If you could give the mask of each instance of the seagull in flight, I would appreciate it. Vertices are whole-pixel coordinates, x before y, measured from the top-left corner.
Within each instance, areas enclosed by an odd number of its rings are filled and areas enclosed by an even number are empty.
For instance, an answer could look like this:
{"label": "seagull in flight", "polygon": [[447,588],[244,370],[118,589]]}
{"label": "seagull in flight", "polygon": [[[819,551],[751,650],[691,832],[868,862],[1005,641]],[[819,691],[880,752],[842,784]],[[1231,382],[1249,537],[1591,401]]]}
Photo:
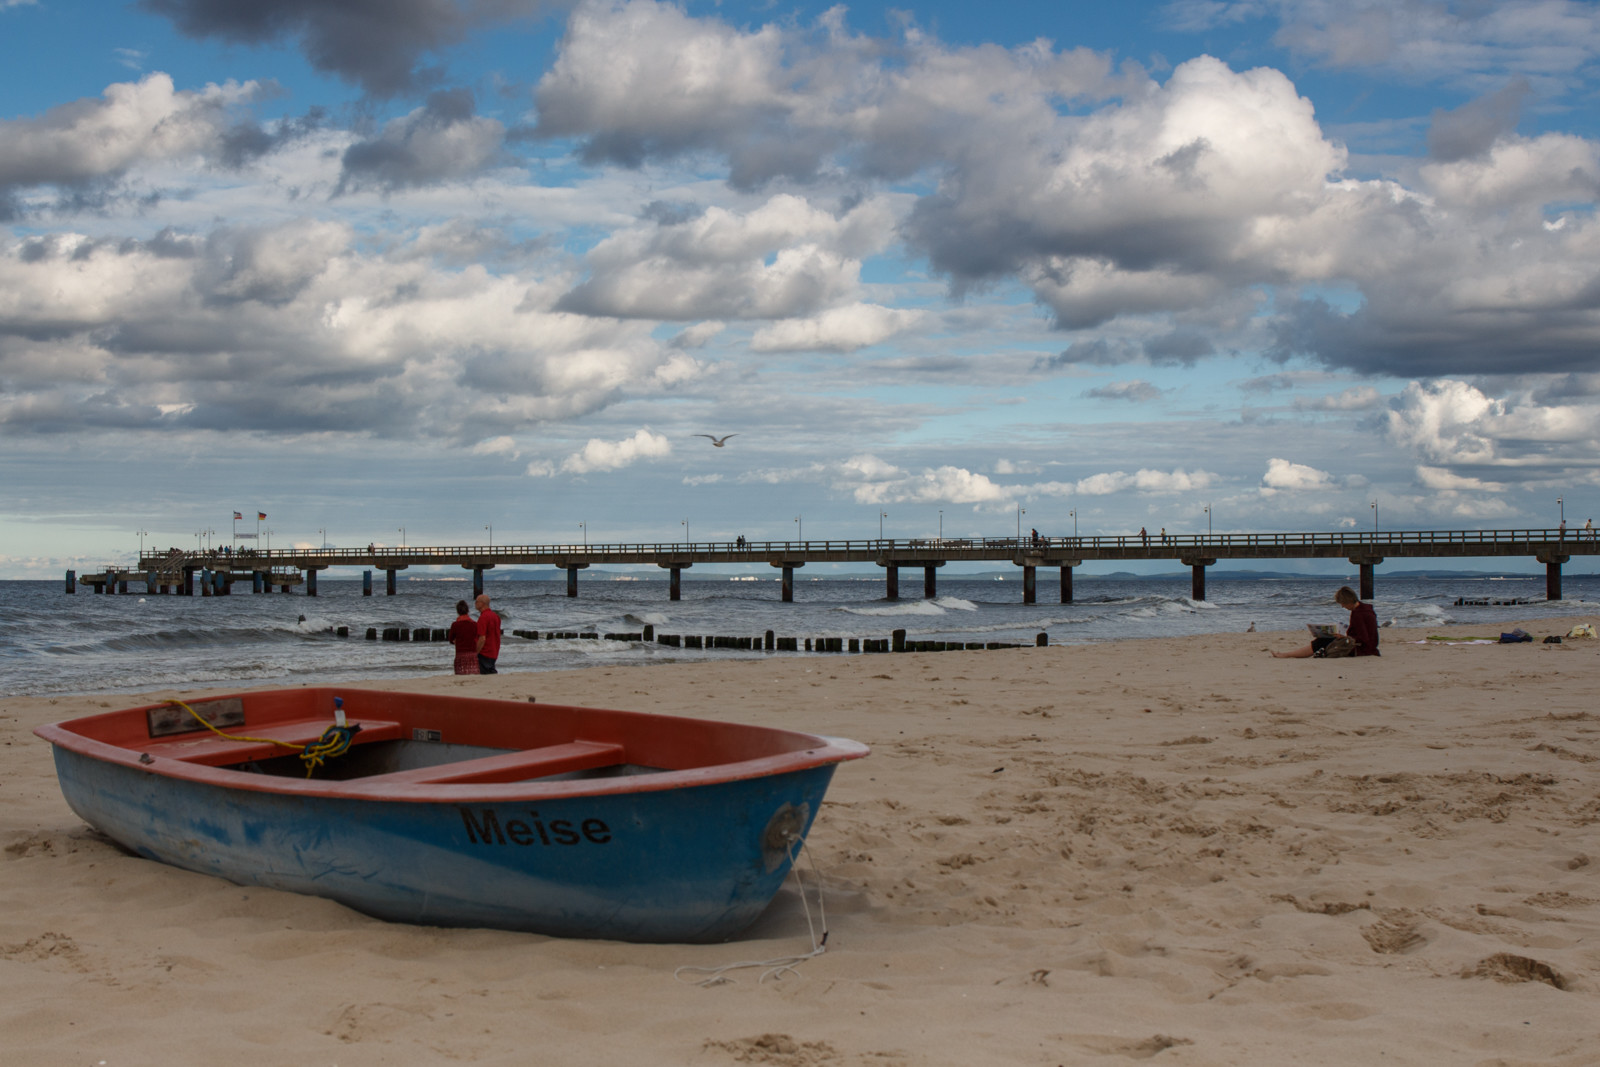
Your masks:
{"label": "seagull in flight", "polygon": [[724,435],[720,438],[709,434],[695,434],[691,436],[704,437],[710,439],[714,447],[720,448],[724,447],[727,440],[734,436],[740,435],[738,433]]}

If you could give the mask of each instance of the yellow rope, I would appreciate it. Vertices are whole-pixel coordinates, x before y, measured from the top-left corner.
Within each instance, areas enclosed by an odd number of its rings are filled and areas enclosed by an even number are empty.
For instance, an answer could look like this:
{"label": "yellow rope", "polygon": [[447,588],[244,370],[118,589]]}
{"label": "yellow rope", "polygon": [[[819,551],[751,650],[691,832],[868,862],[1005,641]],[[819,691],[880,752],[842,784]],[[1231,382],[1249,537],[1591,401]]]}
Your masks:
{"label": "yellow rope", "polygon": [[217,735],[227,739],[272,744],[291,749],[297,752],[303,751],[306,746],[290,742],[273,739],[230,734],[224,732],[213,725],[187,704],[177,699],[169,699],[166,703],[178,706],[189,712],[197,721]]}
{"label": "yellow rope", "polygon": [[305,747],[301,754],[301,759],[305,763],[307,778],[311,777],[314,768],[322,764],[330,757],[341,755],[350,747],[356,727],[341,727],[334,725],[329,727],[317,741]]}
{"label": "yellow rope", "polygon": [[275,739],[225,733],[213,725],[187,704],[177,699],[169,699],[166,703],[178,706],[189,712],[197,721],[217,735],[226,739],[270,744],[289,749],[299,754],[306,767],[306,777],[310,778],[315,768],[325,763],[327,759],[344,753],[351,746],[354,729],[342,729],[336,726],[330,726],[317,741],[309,745],[304,745]]}

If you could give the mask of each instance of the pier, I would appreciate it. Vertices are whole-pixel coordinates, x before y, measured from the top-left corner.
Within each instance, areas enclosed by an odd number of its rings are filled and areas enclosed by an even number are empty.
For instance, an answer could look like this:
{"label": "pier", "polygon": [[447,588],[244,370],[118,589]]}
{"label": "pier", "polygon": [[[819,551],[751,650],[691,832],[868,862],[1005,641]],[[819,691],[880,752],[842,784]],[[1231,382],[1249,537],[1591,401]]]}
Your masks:
{"label": "pier", "polygon": [[388,547],[249,550],[242,553],[172,550],[142,553],[136,570],[111,567],[91,573],[67,572],[67,593],[83,583],[98,593],[127,593],[129,582],[144,582],[147,594],[228,595],[245,582],[253,593],[289,593],[302,586],[306,596],[316,596],[318,574],[337,567],[362,570],[364,595],[372,595],[374,572],[383,572],[385,593],[395,595],[398,573],[413,567],[459,567],[472,573],[474,594],[483,591],[485,573],[498,566],[551,566],[566,572],[566,595],[579,596],[579,574],[590,566],[651,564],[669,573],[669,600],[680,600],[682,573],[696,565],[764,564],[781,572],[783,601],[792,602],[795,571],[811,563],[868,563],[883,568],[887,599],[900,598],[899,570],[922,569],[924,599],[937,596],[937,571],[951,562],[1004,563],[1019,568],[1022,603],[1037,603],[1039,569],[1055,568],[1059,575],[1059,602],[1073,602],[1073,570],[1087,562],[1169,561],[1190,568],[1192,599],[1205,600],[1206,569],[1223,560],[1343,559],[1358,568],[1361,598],[1369,601],[1374,595],[1374,568],[1388,559],[1532,558],[1546,567],[1546,599],[1561,600],[1561,567],[1574,556],[1600,556],[1593,530],[1511,529],[1327,533],[1275,533],[1210,535],[954,538],[470,546]]}

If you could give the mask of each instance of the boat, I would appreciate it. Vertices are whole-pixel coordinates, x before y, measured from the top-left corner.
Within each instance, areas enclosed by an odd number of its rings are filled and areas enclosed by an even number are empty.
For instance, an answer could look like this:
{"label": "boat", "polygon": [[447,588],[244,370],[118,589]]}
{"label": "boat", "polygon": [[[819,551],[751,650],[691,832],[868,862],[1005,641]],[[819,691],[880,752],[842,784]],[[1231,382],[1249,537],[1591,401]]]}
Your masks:
{"label": "boat", "polygon": [[41,726],[34,732],[52,744],[60,788],[73,811],[106,837],[140,856],[232,881],[330,898],[379,919],[427,925],[491,927],[557,936],[651,942],[708,942],[733,938],[770,905],[814,821],[837,764],[869,753],[859,742],[780,729],[665,715],[467,697],[307,686],[166,701]]}

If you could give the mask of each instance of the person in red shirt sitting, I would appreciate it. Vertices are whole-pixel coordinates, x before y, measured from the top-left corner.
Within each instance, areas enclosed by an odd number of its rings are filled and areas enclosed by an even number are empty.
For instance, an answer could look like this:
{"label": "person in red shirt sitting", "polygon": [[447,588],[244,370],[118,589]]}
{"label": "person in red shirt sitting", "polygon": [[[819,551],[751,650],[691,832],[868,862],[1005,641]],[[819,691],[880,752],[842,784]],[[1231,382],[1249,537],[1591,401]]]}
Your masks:
{"label": "person in red shirt sitting", "polygon": [[[1354,656],[1379,656],[1379,629],[1374,608],[1369,604],[1363,603],[1352,589],[1344,585],[1335,594],[1335,601],[1350,611],[1350,619],[1345,636],[1356,646],[1348,654]],[[1275,658],[1320,658],[1326,655],[1329,645],[1341,638],[1316,638],[1311,643],[1288,652],[1271,652]]]}

